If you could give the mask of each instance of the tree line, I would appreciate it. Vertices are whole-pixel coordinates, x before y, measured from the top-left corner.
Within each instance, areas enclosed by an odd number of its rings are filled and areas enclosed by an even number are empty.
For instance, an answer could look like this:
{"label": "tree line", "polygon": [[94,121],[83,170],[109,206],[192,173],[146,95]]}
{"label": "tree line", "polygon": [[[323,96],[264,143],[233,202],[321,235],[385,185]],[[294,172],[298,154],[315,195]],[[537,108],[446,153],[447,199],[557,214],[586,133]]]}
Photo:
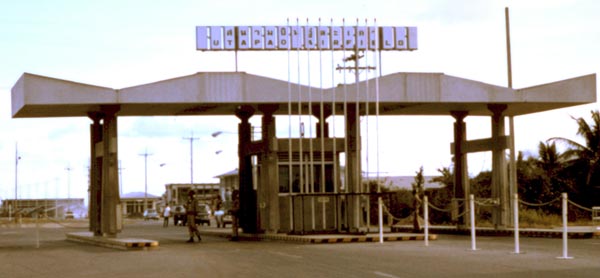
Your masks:
{"label": "tree line", "polygon": [[[573,117],[578,127],[576,134],[581,140],[574,140],[562,137],[553,137],[543,142],[539,142],[537,155],[526,156],[519,152],[516,159],[517,181],[519,199],[529,203],[538,204],[552,202],[549,205],[536,208],[540,213],[549,214],[559,214],[561,210],[560,203],[551,201],[560,197],[561,193],[567,192],[570,200],[586,208],[594,206],[600,206],[600,112],[592,109],[589,123],[584,117],[577,118]],[[412,190],[403,189],[392,191],[390,185],[381,185],[381,192],[388,193],[383,200],[387,210],[396,218],[409,218],[414,211],[415,196],[426,194],[430,203],[440,208],[450,208],[455,195],[454,174],[451,167],[438,168],[439,175],[430,181],[442,184],[440,189],[433,189],[423,190],[423,171],[422,166],[416,174]],[[474,177],[470,178],[470,192],[479,198],[491,198],[491,171],[483,171]],[[454,222],[450,213],[436,210],[430,210],[429,217],[431,223],[442,224],[449,224]],[[590,212],[586,210],[569,209],[569,221],[585,218],[590,219]],[[491,217],[491,213],[484,210],[479,212],[478,218],[485,221]],[[376,224],[377,206],[371,206],[371,222]],[[371,192],[376,192],[377,181],[370,181]],[[371,203],[376,205],[377,197],[372,197]],[[564,151],[560,152],[558,147],[563,147]]]}

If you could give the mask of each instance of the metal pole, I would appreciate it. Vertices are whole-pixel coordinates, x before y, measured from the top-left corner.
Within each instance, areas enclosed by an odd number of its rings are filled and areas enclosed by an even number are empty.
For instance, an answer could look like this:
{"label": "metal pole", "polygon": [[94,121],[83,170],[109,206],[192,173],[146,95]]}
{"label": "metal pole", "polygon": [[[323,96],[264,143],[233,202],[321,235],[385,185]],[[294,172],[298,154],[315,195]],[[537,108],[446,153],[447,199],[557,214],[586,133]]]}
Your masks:
{"label": "metal pole", "polygon": [[513,207],[513,213],[514,219],[513,217],[514,225],[514,233],[515,249],[514,253],[516,254],[520,254],[519,237],[519,221],[518,200],[518,194],[516,193],[512,196],[514,196]]}
{"label": "metal pole", "polygon": [[429,230],[429,223],[428,225],[429,220],[428,213],[428,196],[425,195],[423,201],[424,221],[424,240],[425,246],[429,246],[428,237],[429,239],[429,233],[428,228]]}
{"label": "metal pole", "polygon": [[380,195],[378,198],[378,213],[379,231],[379,242],[382,243],[383,243],[383,223],[382,204],[382,199]]}
{"label": "metal pole", "polygon": [[474,210],[475,212],[474,205],[474,195],[470,193],[469,198],[469,211],[470,215],[471,235],[471,250],[473,251],[477,250],[476,245],[476,234],[475,223],[475,219]]}
{"label": "metal pole", "polygon": [[14,210],[15,222],[17,219],[17,214],[16,216],[18,209],[18,203],[17,205],[18,199],[18,162],[20,158],[18,154],[18,144],[16,141],[15,146],[15,193]]}
{"label": "metal pole", "polygon": [[569,257],[568,254],[568,233],[567,224],[568,218],[567,220],[568,207],[567,209],[568,203],[568,194],[566,193],[562,193],[561,198],[562,196],[562,234],[563,232],[562,238],[563,248],[562,257],[558,257],[558,259],[571,259],[574,257]]}
{"label": "metal pole", "polygon": [[144,156],[144,182],[145,180],[144,186],[145,184],[144,201],[143,210],[145,211],[147,208],[147,157],[152,155],[147,152],[147,150],[145,150],[145,153],[141,154],[140,155],[140,156]]}
{"label": "metal pole", "polygon": [[[518,194],[517,185],[517,178],[515,156],[515,139],[514,120],[514,116],[510,115],[509,118],[509,130],[510,134],[509,143],[509,149],[510,147],[509,156],[510,161],[509,164],[509,188],[510,194]],[[508,86],[512,90],[512,63],[511,52],[510,31],[509,10],[507,6],[505,9],[506,37],[507,53],[507,64]]]}
{"label": "metal pole", "polygon": [[199,137],[194,137],[192,132],[191,137],[185,137],[182,139],[189,140],[190,142],[190,184],[193,188],[195,190],[193,175],[193,141],[195,140],[199,140]]}

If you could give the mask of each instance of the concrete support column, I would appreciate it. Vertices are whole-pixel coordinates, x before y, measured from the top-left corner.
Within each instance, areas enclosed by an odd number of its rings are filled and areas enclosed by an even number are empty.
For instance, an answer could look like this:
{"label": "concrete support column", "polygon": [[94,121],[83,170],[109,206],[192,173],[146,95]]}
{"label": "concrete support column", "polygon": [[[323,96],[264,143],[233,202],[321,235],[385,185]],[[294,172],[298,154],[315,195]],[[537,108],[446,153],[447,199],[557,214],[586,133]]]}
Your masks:
{"label": "concrete support column", "polygon": [[466,140],[466,124],[463,119],[468,115],[468,111],[452,111],[451,114],[455,119],[454,128],[454,192],[454,198],[463,198],[464,201],[462,206],[458,206],[462,209],[458,211],[458,215],[463,215],[458,218],[457,223],[459,227],[469,225],[468,214],[464,213],[467,209],[467,202],[470,191],[469,179],[468,174],[467,153],[463,151],[463,147]]}
{"label": "concrete support column", "polygon": [[258,199],[260,214],[261,229],[269,233],[276,233],[280,230],[279,199],[279,191],[278,162],[276,132],[276,120],[273,114],[277,109],[277,106],[269,105],[260,105],[259,110],[263,113],[262,120],[262,139],[264,148],[261,157],[261,165],[260,174],[261,180],[258,186]]}
{"label": "concrete support column", "polygon": [[254,114],[254,108],[251,106],[243,105],[236,108],[235,114],[242,122],[238,125],[238,145],[239,167],[238,173],[239,177],[240,205],[240,215],[239,224],[243,231],[247,233],[256,233],[258,229],[257,208],[257,197],[253,187],[253,177],[251,156],[247,154],[251,140],[251,126],[248,119]]}
{"label": "concrete support column", "polygon": [[104,237],[114,237],[121,229],[121,224],[119,220],[122,216],[116,214],[121,212],[118,208],[120,204],[119,187],[118,171],[117,118],[116,113],[120,110],[119,106],[104,106],[102,110],[104,117],[102,128],[102,136],[103,140],[102,147],[102,188],[101,217],[101,231]]}
{"label": "concrete support column", "polygon": [[[357,115],[356,106],[352,104],[346,105],[346,112],[345,125],[348,148],[348,153],[346,153],[346,185],[348,193],[361,193],[361,156],[360,131],[357,125],[359,118]],[[360,200],[362,199],[357,195],[349,195],[347,205],[348,227],[351,232],[357,232],[364,223],[362,215]]]}
{"label": "concrete support column", "polygon": [[[313,106],[315,107],[311,110],[313,111],[313,116],[319,121],[315,124],[316,128],[316,137],[319,138],[323,137],[324,138],[329,138],[329,131],[328,124],[326,120],[332,113],[330,106],[324,106],[323,109],[319,106]],[[322,115],[321,115],[321,110],[324,110],[323,111]],[[321,116],[323,119],[322,123],[321,121]]]}
{"label": "concrete support column", "polygon": [[505,120],[502,113],[507,107],[506,105],[499,104],[495,105],[488,105],[488,109],[493,113],[491,120],[492,142],[492,198],[498,199],[499,203],[494,209],[492,215],[492,220],[496,228],[504,228],[509,222],[509,206],[507,166],[505,152],[505,145],[501,143],[501,138],[505,136]]}
{"label": "concrete support column", "polygon": [[92,233],[93,231],[94,236],[102,236],[101,223],[101,213],[102,191],[102,153],[100,144],[102,143],[102,125],[100,122],[103,116],[100,112],[88,113],[88,115],[93,122],[90,128],[90,147],[91,153],[90,157],[91,159],[90,164],[89,205],[89,228]]}

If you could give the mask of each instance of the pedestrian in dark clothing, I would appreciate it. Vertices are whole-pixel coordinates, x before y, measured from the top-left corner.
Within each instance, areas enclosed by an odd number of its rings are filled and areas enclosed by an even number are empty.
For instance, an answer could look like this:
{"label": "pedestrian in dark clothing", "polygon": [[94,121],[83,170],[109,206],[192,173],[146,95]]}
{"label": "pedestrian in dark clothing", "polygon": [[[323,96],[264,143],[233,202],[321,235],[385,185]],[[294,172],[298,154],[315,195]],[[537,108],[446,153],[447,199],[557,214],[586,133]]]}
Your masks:
{"label": "pedestrian in dark clothing", "polygon": [[196,235],[199,241],[201,241],[201,237],[195,222],[197,206],[197,201],[194,197],[195,192],[192,189],[188,194],[188,198],[185,206],[187,219],[187,225],[188,229],[189,237],[188,243],[194,243],[194,235]]}
{"label": "pedestrian in dark clothing", "polygon": [[232,236],[231,240],[233,241],[237,241],[238,239],[238,229],[239,221],[240,205],[239,198],[240,198],[239,194],[239,190],[234,190],[232,193],[232,205],[229,211],[232,217]]}

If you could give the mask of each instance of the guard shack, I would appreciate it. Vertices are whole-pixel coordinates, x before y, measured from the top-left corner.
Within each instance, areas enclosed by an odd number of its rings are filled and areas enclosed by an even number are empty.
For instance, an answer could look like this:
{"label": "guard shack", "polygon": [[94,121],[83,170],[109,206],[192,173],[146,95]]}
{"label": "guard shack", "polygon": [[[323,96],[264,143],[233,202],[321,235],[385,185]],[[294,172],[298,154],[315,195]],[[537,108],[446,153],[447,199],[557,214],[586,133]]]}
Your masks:
{"label": "guard shack", "polygon": [[[314,115],[317,119],[315,126],[315,136],[308,138],[276,138],[274,113],[278,110],[276,105],[258,105],[258,109],[262,114],[262,133],[259,141],[251,141],[248,119],[256,112],[252,106],[240,106],[235,114],[241,119],[238,132],[240,161],[239,170],[241,204],[242,208],[241,227],[256,227],[256,232],[276,233],[280,232],[300,234],[338,232],[367,232],[368,220],[368,190],[362,186],[360,174],[360,142],[355,123],[357,118],[357,113],[348,113],[345,129],[347,138],[337,138],[329,137],[329,129],[325,119],[332,115],[330,105],[325,109],[323,115]],[[246,219],[256,219],[256,223],[242,223]],[[354,111],[356,105],[347,105],[346,109]]]}

